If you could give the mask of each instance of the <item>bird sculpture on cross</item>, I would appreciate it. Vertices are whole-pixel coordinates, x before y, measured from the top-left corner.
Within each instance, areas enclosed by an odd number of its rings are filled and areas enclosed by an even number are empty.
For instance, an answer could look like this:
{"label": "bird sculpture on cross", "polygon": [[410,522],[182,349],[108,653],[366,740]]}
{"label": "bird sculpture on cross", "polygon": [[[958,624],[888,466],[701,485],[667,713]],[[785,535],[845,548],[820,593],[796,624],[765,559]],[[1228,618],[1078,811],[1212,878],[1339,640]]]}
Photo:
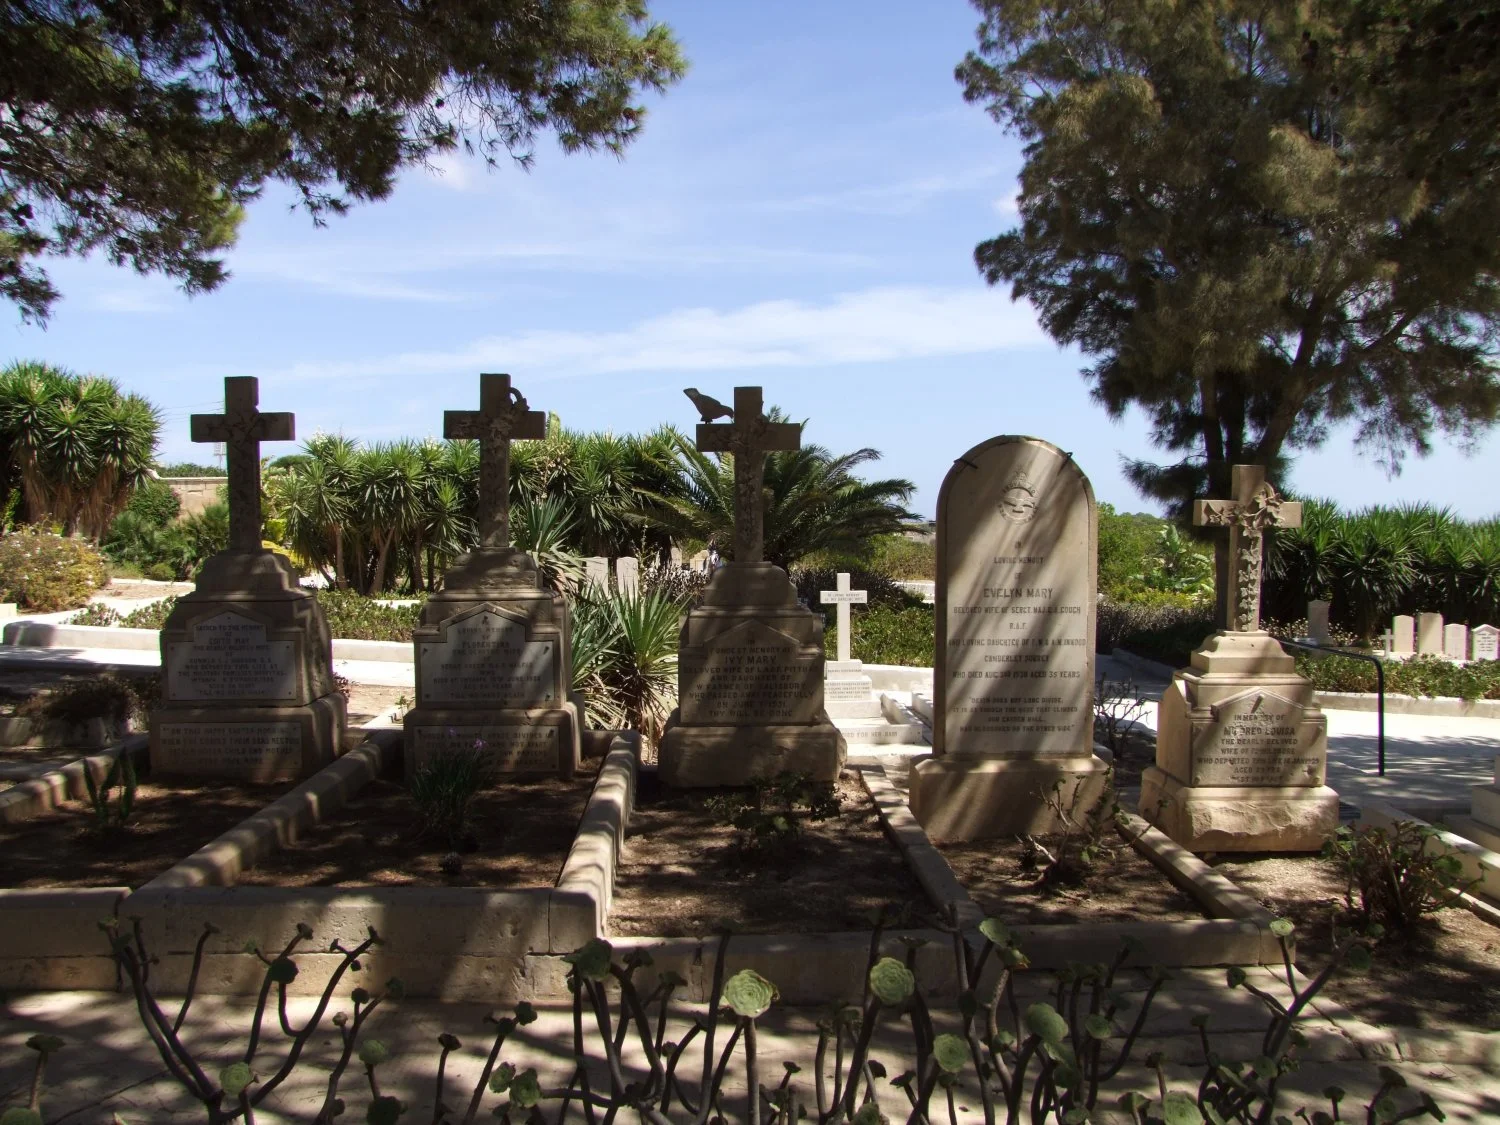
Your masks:
{"label": "bird sculpture on cross", "polygon": [[[702,452],[730,453],[733,459],[735,501],[734,522],[733,563],[762,562],[764,555],[764,501],[763,490],[765,455],[773,451],[793,451],[800,448],[801,425],[773,422],[763,413],[761,387],[735,387],[733,410],[689,387],[686,392],[706,420],[696,428],[696,448]],[[732,424],[710,424],[712,417],[732,417]]]}

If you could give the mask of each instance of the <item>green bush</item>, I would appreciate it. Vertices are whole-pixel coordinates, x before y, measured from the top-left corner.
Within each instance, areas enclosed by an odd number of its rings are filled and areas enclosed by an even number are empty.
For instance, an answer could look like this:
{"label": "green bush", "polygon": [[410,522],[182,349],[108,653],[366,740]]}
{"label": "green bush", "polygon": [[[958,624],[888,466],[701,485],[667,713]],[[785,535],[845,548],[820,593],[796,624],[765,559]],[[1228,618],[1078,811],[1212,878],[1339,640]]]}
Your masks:
{"label": "green bush", "polygon": [[[895,579],[885,574],[856,567],[838,568],[849,573],[851,589],[867,591],[869,607],[881,606],[894,610],[901,610],[923,604],[920,598],[899,585]],[[790,576],[796,588],[798,597],[816,611],[822,610],[831,624],[837,606],[824,606],[820,601],[821,591],[836,589],[838,570],[830,569],[797,567],[792,570]]]}
{"label": "green bush", "polygon": [[128,628],[154,629],[159,630],[164,627],[167,618],[175,606],[177,597],[169,596],[143,606],[119,617],[117,624],[121,627]]}
{"label": "green bush", "polygon": [[[1423,655],[1403,662],[1389,661],[1384,662],[1385,688],[1388,694],[1474,699],[1500,699],[1500,661],[1480,661],[1461,666],[1439,657]],[[1298,671],[1312,681],[1317,690],[1339,692],[1375,692],[1377,688],[1376,670],[1369,662],[1341,656],[1316,656],[1300,652],[1296,657]]]}
{"label": "green bush", "polygon": [[[851,656],[866,663],[899,665],[914,667],[932,667],[935,662],[935,606],[919,604],[902,609],[893,609],[882,604],[865,609],[854,607],[851,624]],[[825,630],[825,653],[832,659],[836,653],[836,632],[831,623]]]}
{"label": "green bush", "polygon": [[1163,592],[1136,595],[1128,600],[1100,596],[1097,603],[1096,649],[1103,653],[1120,647],[1142,656],[1176,667],[1187,664],[1190,655],[1214,630],[1212,606],[1193,596]]}
{"label": "green bush", "polygon": [[209,477],[226,477],[226,472],[223,468],[186,462],[182,462],[158,467],[157,474],[159,478]]}
{"label": "green bush", "polygon": [[1390,828],[1365,826],[1341,827],[1325,846],[1324,854],[1335,861],[1346,881],[1345,898],[1348,909],[1394,933],[1409,933],[1425,917],[1454,904],[1473,884],[1464,882],[1462,865],[1458,857],[1441,848],[1428,847],[1440,836],[1436,828],[1399,820]]}
{"label": "green bush", "polygon": [[398,606],[386,605],[350,590],[327,589],[318,591],[316,597],[325,612],[333,638],[399,642],[411,642],[413,628],[419,623],[420,605]]}
{"label": "green bush", "polygon": [[878,537],[873,543],[871,553],[866,565],[869,570],[882,574],[894,580],[934,580],[936,576],[935,541],[921,541],[897,534]]}
{"label": "green bush", "polygon": [[813,781],[808,775],[791,771],[782,771],[770,779],[757,781],[749,789],[737,788],[706,798],[704,807],[721,822],[735,829],[734,850],[741,859],[753,861],[774,861],[794,858],[800,850],[803,821],[819,821],[840,815],[842,806],[832,783]]}
{"label": "green bush", "polygon": [[62,536],[34,525],[26,525],[0,538],[0,601],[17,602],[22,609],[37,612],[52,612],[80,607],[87,603],[89,596],[108,581],[104,558],[84,540]]}

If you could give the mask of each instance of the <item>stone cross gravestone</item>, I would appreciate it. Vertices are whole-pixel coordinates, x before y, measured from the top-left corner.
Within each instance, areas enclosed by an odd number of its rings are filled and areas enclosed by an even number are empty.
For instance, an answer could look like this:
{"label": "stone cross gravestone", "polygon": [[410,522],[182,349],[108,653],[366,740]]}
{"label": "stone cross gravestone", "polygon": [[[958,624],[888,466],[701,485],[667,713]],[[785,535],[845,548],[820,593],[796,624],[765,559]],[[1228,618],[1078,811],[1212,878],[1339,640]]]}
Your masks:
{"label": "stone cross gravestone", "polygon": [[1329,620],[1330,602],[1323,600],[1311,600],[1308,604],[1307,612],[1308,622],[1308,636],[1312,643],[1320,645],[1327,645],[1329,638]]}
{"label": "stone cross gravestone", "polygon": [[1069,455],[1048,441],[1004,435],[978,445],[957,459],[942,483],[937,508],[936,648],[933,757],[913,766],[910,799],[913,813],[935,839],[960,840],[1052,831],[1060,824],[1044,798],[1058,788],[1080,813],[1102,796],[1108,766],[1093,754],[1094,641],[1097,580],[1097,510],[1091,484]]}
{"label": "stone cross gravestone", "polygon": [[862,662],[851,658],[851,605],[868,603],[868,591],[850,589],[851,577],[846,571],[836,574],[836,589],[820,591],[820,603],[836,605],[836,660],[826,661],[824,690],[825,708],[832,719],[872,719],[881,716],[880,701],[874,697],[871,678],[863,672]]}
{"label": "stone cross gravestone", "polygon": [[425,602],[413,637],[417,703],[404,717],[404,763],[408,775],[434,755],[479,749],[495,772],[573,775],[581,755],[581,706],[571,693],[571,629],[567,604],[560,593],[544,587],[534,559],[509,545],[509,461],[511,441],[546,437],[546,414],[532,410],[506,374],[482,374],[480,411],[445,411],[444,437],[480,441],[479,546],[458,558],[443,577],[442,588]]}
{"label": "stone cross gravestone", "polygon": [[[823,782],[836,779],[845,757],[845,743],[824,710],[823,616],[798,604],[796,589],[783,569],[763,561],[764,457],[773,450],[796,450],[800,444],[800,426],[771,422],[763,413],[760,387],[736,387],[732,409],[691,389],[689,393],[705,421],[697,429],[699,450],[732,454],[735,480],[734,556],[713,572],[700,604],[688,611],[681,628],[679,652],[679,704],[666,725],[658,752],[661,779],[673,786],[714,786],[744,784],[791,769]],[[715,418],[729,415],[732,424],[712,424]]]}
{"label": "stone cross gravestone", "polygon": [[868,591],[850,589],[851,575],[845,571],[836,574],[836,589],[820,591],[820,602],[825,605],[836,604],[837,640],[837,659],[841,662],[850,661],[851,619],[850,606],[854,604],[868,604]]}
{"label": "stone cross gravestone", "polygon": [[639,560],[634,557],[626,556],[615,559],[615,574],[616,588],[621,594],[632,595],[637,594],[639,587]]}
{"label": "stone cross gravestone", "polygon": [[1474,628],[1471,632],[1471,660],[1493,660],[1500,659],[1500,629],[1486,623]]}
{"label": "stone cross gravestone", "polygon": [[1231,549],[1230,628],[1213,635],[1192,655],[1191,666],[1177,672],[1159,707],[1156,764],[1143,772],[1140,813],[1183,846],[1196,851],[1316,851],[1337,826],[1338,795],[1326,785],[1327,719],[1315,701],[1313,684],[1296,672],[1294,659],[1259,624],[1262,535],[1267,527],[1299,525],[1301,506],[1281,500],[1258,466],[1233,466],[1233,501],[1195,501],[1195,523],[1229,528]]}
{"label": "stone cross gravestone", "polygon": [[260,442],[294,440],[293,414],[259,412],[257,379],[249,377],[225,378],[225,412],[218,415],[192,415],[189,428],[193,441],[223,443],[227,457],[230,528],[229,548],[205,561],[193,592],[178,599],[161,632],[162,703],[152,711],[151,758],[154,773],[268,781],[311,776],[343,751],[347,704],[333,681],[330,632],[314,594],[300,587],[300,577],[285,556],[261,547]]}
{"label": "stone cross gravestone", "polygon": [[1443,655],[1451,660],[1462,661],[1468,659],[1468,631],[1466,626],[1460,623],[1452,623],[1444,626],[1443,633]]}
{"label": "stone cross gravestone", "polygon": [[1418,654],[1441,655],[1443,651],[1443,638],[1444,622],[1442,614],[1437,612],[1425,612],[1418,615],[1417,636],[1417,650]]}
{"label": "stone cross gravestone", "polygon": [[1395,615],[1392,622],[1392,644],[1391,651],[1396,654],[1412,654],[1415,650],[1415,619],[1408,615]]}

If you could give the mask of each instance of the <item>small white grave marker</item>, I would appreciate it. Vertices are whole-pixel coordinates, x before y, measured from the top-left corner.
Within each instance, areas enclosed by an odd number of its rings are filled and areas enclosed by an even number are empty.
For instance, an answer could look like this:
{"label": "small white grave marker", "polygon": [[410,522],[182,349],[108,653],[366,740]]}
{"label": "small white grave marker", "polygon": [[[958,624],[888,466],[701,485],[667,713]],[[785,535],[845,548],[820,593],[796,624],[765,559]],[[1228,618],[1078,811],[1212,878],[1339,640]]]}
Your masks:
{"label": "small white grave marker", "polygon": [[1423,612],[1418,618],[1417,651],[1421,654],[1441,655],[1443,651],[1444,623],[1442,614],[1437,612]]}
{"label": "small white grave marker", "polygon": [[1466,626],[1460,623],[1452,623],[1444,626],[1443,635],[1443,655],[1453,660],[1461,661],[1467,659],[1469,647],[1468,642],[1468,631]]}
{"label": "small white grave marker", "polygon": [[1330,603],[1325,600],[1313,600],[1308,603],[1307,611],[1308,625],[1308,636],[1315,645],[1327,645],[1329,638],[1329,619]]}
{"label": "small white grave marker", "polygon": [[1471,660],[1493,660],[1500,659],[1500,629],[1486,623],[1474,628],[1471,633]]}
{"label": "small white grave marker", "polygon": [[820,592],[820,600],[822,604],[837,604],[837,659],[841,662],[850,661],[850,604],[866,604],[868,600],[868,591],[850,589],[850,573],[840,571],[837,575],[837,585],[835,590],[825,590]]}
{"label": "small white grave marker", "polygon": [[1393,636],[1391,652],[1402,654],[1412,654],[1415,650],[1415,619],[1409,615],[1398,615],[1393,618],[1392,631]]}

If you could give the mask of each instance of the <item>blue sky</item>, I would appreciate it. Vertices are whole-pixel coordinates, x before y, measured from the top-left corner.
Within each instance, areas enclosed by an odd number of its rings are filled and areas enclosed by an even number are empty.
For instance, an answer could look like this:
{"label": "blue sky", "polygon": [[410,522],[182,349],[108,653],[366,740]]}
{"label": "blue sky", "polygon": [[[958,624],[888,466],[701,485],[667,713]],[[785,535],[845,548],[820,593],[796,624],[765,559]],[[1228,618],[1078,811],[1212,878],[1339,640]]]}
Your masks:
{"label": "blue sky", "polygon": [[[675,29],[693,68],[685,80],[651,105],[645,132],[624,157],[568,156],[544,139],[532,171],[447,157],[439,173],[411,169],[391,197],[318,229],[274,186],[250,209],[221,290],[189,300],[162,278],[143,278],[98,261],[52,263],[63,296],[46,330],[12,321],[5,352],[111,376],[164,408],[163,459],[209,460],[209,449],[188,442],[188,414],[219,408],[223,375],[259,375],[263,410],[295,410],[299,435],[336,430],[370,441],[440,434],[442,410],[477,406],[480,371],[509,371],[534,408],[557,412],[569,427],[627,432],[696,421],[685,385],[729,401],[735,384],[758,384],[795,419],[809,419],[804,438],[840,452],[871,445],[885,454],[872,472],[916,482],[915,508],[930,515],[946,468],[968,448],[998,433],[1034,434],[1073,452],[1101,498],[1127,510],[1150,510],[1120,475],[1120,457],[1151,455],[1140,416],[1113,424],[1088,398],[1079,353],[1057,349],[1041,332],[1029,307],[983,285],[972,263],[973,245],[1011,225],[1020,148],[978,109],[964,103],[951,71],[971,44],[978,16],[964,0],[838,2],[657,0],[651,10]],[[1348,505],[1428,500],[1473,518],[1493,514],[1500,444],[1492,437],[1468,456],[1445,444],[1393,480],[1338,431],[1322,450],[1298,461],[1292,487]]]}

